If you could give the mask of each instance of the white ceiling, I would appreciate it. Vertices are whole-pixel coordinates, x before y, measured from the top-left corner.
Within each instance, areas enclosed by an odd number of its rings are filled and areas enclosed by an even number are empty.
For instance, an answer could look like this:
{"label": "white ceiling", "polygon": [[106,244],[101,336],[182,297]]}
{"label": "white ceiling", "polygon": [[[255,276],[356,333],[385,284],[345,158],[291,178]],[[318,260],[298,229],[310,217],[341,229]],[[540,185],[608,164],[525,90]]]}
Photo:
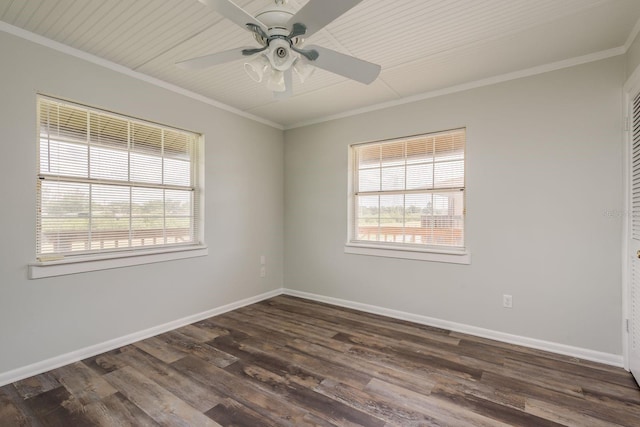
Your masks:
{"label": "white ceiling", "polygon": [[[365,0],[321,31],[310,37],[308,41],[382,65],[382,73],[375,82],[367,86],[319,69],[303,85],[295,81],[293,97],[277,101],[264,85],[252,81],[243,71],[241,61],[218,66],[202,71],[183,70],[173,65],[177,61],[242,46],[256,44],[251,35],[196,0],[0,0],[0,20],[9,24],[112,62],[278,124],[286,128],[378,104],[400,102],[404,99],[484,79],[569,59],[606,52],[624,46],[640,17],[640,0]],[[274,0],[236,0],[237,4],[254,14]],[[298,9],[309,0],[289,0],[289,4]]]}

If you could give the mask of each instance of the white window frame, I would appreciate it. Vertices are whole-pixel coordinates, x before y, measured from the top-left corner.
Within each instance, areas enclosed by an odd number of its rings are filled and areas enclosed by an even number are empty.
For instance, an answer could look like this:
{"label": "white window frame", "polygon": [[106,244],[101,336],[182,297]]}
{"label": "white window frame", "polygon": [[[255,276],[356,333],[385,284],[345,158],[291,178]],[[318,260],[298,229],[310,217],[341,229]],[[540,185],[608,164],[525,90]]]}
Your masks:
{"label": "white window frame", "polygon": [[[465,234],[465,246],[461,248],[451,248],[447,247],[439,248],[434,246],[422,247],[400,243],[395,244],[359,241],[354,239],[356,214],[355,197],[357,169],[355,150],[359,146],[378,144],[404,140],[416,137],[443,133],[449,131],[437,131],[418,135],[414,135],[396,138],[352,144],[348,148],[348,181],[347,204],[348,208],[347,217],[347,240],[343,251],[348,254],[426,261],[459,264],[471,264],[471,256],[467,240],[467,208],[466,195],[467,191],[466,182],[467,157],[466,142],[465,143],[465,157],[464,162],[465,182],[463,188],[465,193],[463,215]],[[466,132],[466,128],[457,128],[462,129]]]}
{"label": "white window frame", "polygon": [[[187,131],[197,136],[194,148],[194,153],[192,165],[192,178],[194,189],[194,214],[196,232],[194,242],[190,244],[171,246],[160,245],[121,250],[92,253],[69,254],[63,255],[53,254],[49,255],[44,254],[28,265],[28,278],[34,279],[123,267],[205,256],[209,253],[204,240],[204,136],[195,132]],[[45,95],[37,94],[37,114],[39,115],[41,100],[47,100],[125,119],[165,129],[184,131],[170,126],[151,122],[126,115],[88,106],[72,101]],[[36,137],[40,145],[40,120],[38,119]],[[36,174],[39,180],[40,175]]]}

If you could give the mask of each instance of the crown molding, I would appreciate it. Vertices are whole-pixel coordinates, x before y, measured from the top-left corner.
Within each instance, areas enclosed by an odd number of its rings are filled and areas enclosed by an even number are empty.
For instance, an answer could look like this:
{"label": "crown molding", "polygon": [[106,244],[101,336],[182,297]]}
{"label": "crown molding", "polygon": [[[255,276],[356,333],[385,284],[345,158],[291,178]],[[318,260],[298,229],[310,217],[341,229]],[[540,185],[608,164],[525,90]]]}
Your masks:
{"label": "crown molding", "polygon": [[282,125],[258,116],[249,113],[215,100],[180,87],[162,80],[139,72],[99,57],[28,31],[18,27],[0,21],[0,31],[4,32],[23,39],[71,56],[81,59],[105,68],[154,85],[193,99],[214,107],[271,127],[280,130],[285,130]]}
{"label": "crown molding", "polygon": [[504,74],[397,99],[314,119],[303,121],[289,125],[284,125],[244,111],[156,78],[147,75],[99,57],[28,31],[0,21],[0,31],[7,33],[52,49],[87,61],[120,73],[174,92],[220,109],[279,130],[290,130],[371,112],[474,89],[532,76],[601,60],[625,54],[640,33],[640,20],[638,20],[629,35],[624,45],[606,50]]}
{"label": "crown molding", "polygon": [[[626,45],[598,52],[555,62],[487,78],[410,96],[369,106],[319,118],[301,122],[283,127],[285,131],[349,117],[375,111],[403,105],[478,88],[527,77],[533,76],[580,65],[605,59],[625,54],[627,50]],[[637,25],[639,31],[640,33],[640,26]]]}

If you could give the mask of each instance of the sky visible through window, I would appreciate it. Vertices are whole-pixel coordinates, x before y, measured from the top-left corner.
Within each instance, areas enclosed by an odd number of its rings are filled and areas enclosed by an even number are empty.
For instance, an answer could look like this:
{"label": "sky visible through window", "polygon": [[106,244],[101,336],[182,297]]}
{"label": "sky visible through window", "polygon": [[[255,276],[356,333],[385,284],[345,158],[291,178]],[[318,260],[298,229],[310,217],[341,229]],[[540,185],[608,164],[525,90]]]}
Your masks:
{"label": "sky visible through window", "polygon": [[424,244],[441,244],[449,246],[461,246],[463,242],[464,189],[465,181],[464,172],[465,144],[464,129],[431,135],[426,135],[378,143],[355,146],[356,166],[354,203],[355,213],[356,240],[373,241],[387,241],[392,238],[394,242]]}
{"label": "sky visible through window", "polygon": [[39,146],[39,253],[58,253],[118,249],[140,246],[192,243],[194,238],[193,148],[195,141],[191,134],[130,122],[122,119],[45,102],[41,109],[41,128]]}

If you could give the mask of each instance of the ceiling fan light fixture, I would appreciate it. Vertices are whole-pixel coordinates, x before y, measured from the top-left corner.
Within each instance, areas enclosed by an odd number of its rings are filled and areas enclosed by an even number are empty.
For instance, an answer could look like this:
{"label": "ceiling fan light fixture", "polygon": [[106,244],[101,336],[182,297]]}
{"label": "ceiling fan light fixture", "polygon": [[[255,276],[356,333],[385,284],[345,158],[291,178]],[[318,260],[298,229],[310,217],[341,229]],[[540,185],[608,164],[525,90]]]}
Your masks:
{"label": "ceiling fan light fixture", "polygon": [[251,79],[259,83],[265,81],[267,87],[276,93],[276,98],[284,99],[292,95],[293,76],[294,72],[303,83],[309,78],[316,67],[364,84],[370,84],[378,77],[381,70],[380,66],[337,51],[319,46],[311,46],[303,48],[305,37],[309,37],[321,30],[331,22],[364,0],[306,0],[306,4],[296,11],[287,5],[287,0],[273,0],[273,4],[267,7],[254,16],[236,4],[234,0],[199,0],[226,18],[254,35],[260,47],[245,47],[216,53],[181,61],[175,63],[183,69],[197,70],[242,59],[245,70]]}
{"label": "ceiling fan light fixture", "polygon": [[263,80],[265,74],[270,66],[269,60],[262,54],[249,61],[244,63],[244,69],[251,79],[259,83]]}
{"label": "ceiling fan light fixture", "polygon": [[315,67],[309,62],[301,57],[296,60],[293,67],[294,71],[303,84],[315,71]]}
{"label": "ceiling fan light fixture", "polygon": [[267,87],[270,91],[277,92],[286,92],[286,86],[284,72],[279,70],[273,69],[270,74],[267,80]]}

